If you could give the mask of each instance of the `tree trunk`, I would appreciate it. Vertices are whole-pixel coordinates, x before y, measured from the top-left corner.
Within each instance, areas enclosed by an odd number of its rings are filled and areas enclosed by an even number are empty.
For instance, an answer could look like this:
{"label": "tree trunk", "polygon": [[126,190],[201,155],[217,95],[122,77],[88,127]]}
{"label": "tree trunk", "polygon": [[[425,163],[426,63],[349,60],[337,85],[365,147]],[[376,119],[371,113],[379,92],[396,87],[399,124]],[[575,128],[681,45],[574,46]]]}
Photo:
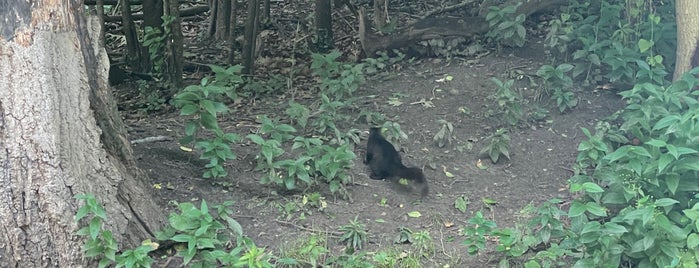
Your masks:
{"label": "tree trunk", "polygon": [[315,0],[315,14],[316,26],[317,42],[316,47],[320,53],[327,53],[334,47],[334,43],[332,27],[331,6],[331,1],[325,0]]}
{"label": "tree trunk", "polygon": [[79,225],[73,219],[79,205],[72,196],[81,193],[93,193],[106,209],[108,217],[104,227],[112,231],[122,247],[132,247],[149,237],[164,221],[163,214],[150,197],[147,186],[135,177],[143,178],[144,174],[136,168],[124,128],[106,82],[109,64],[105,49],[98,45],[101,26],[97,18],[86,19],[81,1],[46,1],[14,0],[0,8],[0,20],[4,22],[0,40],[0,158],[2,169],[0,176],[0,189],[3,199],[0,203],[0,225],[3,229],[0,239],[0,267],[96,267],[81,251],[82,238],[74,234]]}
{"label": "tree trunk", "polygon": [[216,27],[214,37],[217,40],[227,40],[228,38],[231,16],[231,0],[218,0],[219,4],[217,5],[218,7],[216,11],[218,14],[216,17],[217,22],[215,23]]}
{"label": "tree trunk", "polygon": [[141,49],[141,44],[138,39],[138,36],[132,15],[129,1],[121,0],[122,22],[122,30],[125,36],[127,48],[126,62],[132,71],[141,72],[145,72],[149,70],[150,66],[150,62],[146,52],[144,55]]}
{"label": "tree trunk", "polygon": [[677,39],[676,60],[675,69],[673,75],[673,81],[678,79],[686,72],[699,65],[699,17],[696,16],[699,14],[699,1],[693,0],[677,0],[675,4],[676,8],[677,34]]}
{"label": "tree trunk", "polygon": [[168,0],[163,2],[167,5],[165,11],[165,15],[175,19],[168,25],[170,36],[165,40],[166,60],[166,64],[167,68],[164,72],[166,82],[169,87],[168,97],[173,95],[182,88],[183,53],[183,37],[181,25],[181,19],[179,13],[179,4],[177,0]]}
{"label": "tree trunk", "polygon": [[[143,21],[142,30],[149,26],[156,29],[163,31],[162,27],[163,21],[162,17],[164,13],[163,0],[144,0],[142,5],[144,17],[143,15]],[[145,52],[147,53],[147,48],[145,48]]]}
{"label": "tree trunk", "polygon": [[259,5],[259,0],[248,0],[248,16],[246,20],[245,27],[244,40],[242,53],[243,61],[243,67],[244,65],[243,73],[249,75],[253,75],[254,71],[255,50],[256,46],[257,32],[256,26],[258,17]]}
{"label": "tree trunk", "polygon": [[235,31],[238,13],[238,0],[232,0],[230,15],[230,22],[228,38],[228,44],[230,48],[228,58],[228,63],[233,66],[235,62],[235,52],[237,47],[236,44],[236,36]]}

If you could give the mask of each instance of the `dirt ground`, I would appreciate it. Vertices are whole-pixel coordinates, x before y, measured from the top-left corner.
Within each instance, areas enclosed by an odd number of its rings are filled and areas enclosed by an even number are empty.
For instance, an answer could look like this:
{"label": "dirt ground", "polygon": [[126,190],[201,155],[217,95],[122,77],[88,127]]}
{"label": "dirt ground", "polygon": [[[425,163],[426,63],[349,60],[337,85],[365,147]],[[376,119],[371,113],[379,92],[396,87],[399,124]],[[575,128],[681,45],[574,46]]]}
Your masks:
{"label": "dirt ground", "polygon": [[[491,98],[496,89],[490,78],[508,79],[508,73],[534,74],[542,64],[541,48],[531,43],[527,48],[492,54],[473,61],[427,59],[405,64],[391,73],[391,78],[366,81],[355,95],[360,97],[360,105],[366,109],[384,114],[389,120],[398,122],[409,137],[408,141],[396,145],[406,163],[423,167],[429,182],[430,194],[419,203],[417,194],[402,192],[390,182],[369,179],[367,169],[361,160],[364,155],[363,144],[354,149],[358,157],[351,172],[355,183],[347,186],[351,200],[333,197],[326,188],[317,188],[328,203],[323,212],[313,207],[285,212],[283,207],[290,202],[300,204],[301,195],[285,193],[275,186],[262,185],[258,182],[259,172],[253,171],[256,146],[246,141],[234,148],[239,159],[228,164],[229,177],[216,180],[202,179],[204,163],[196,154],[182,151],[177,141],[183,130],[183,120],[174,113],[138,119],[127,119],[131,140],[154,136],[165,136],[173,138],[169,141],[134,144],[134,149],[140,167],[148,172],[152,185],[159,184],[163,188],[151,190],[165,210],[172,211],[175,207],[172,201],[217,204],[227,200],[234,200],[235,217],[258,246],[266,247],[276,255],[290,243],[314,233],[327,234],[329,248],[334,255],[345,249],[335,236],[339,227],[356,218],[368,228],[368,242],[363,249],[369,252],[394,247],[410,250],[409,245],[394,245],[399,227],[406,227],[415,232],[427,230],[435,243],[435,255],[422,259],[422,267],[456,267],[495,266],[497,259],[492,250],[472,257],[467,253],[460,230],[475,212],[481,210],[501,228],[525,223],[524,215],[519,212],[527,205],[535,206],[551,198],[570,199],[566,185],[576,156],[578,143],[584,138],[580,128],[593,129],[595,124],[621,107],[622,102],[614,92],[578,87],[575,93],[579,100],[577,108],[562,114],[548,100],[540,103],[549,110],[549,115],[542,121],[528,123],[509,132],[511,139],[511,157],[496,164],[484,159],[485,169],[477,167],[478,154],[488,136],[495,132],[498,120],[487,111],[496,109],[495,100]],[[244,136],[256,130],[255,115],[278,113],[288,100],[277,97],[268,97],[249,103],[246,109],[239,109],[222,123],[225,130]],[[440,149],[431,139],[439,129],[438,119],[446,120],[454,124],[455,142]],[[514,85],[529,101],[528,107],[532,107],[536,89],[530,89],[526,79],[521,79]],[[461,213],[453,204],[459,196],[469,199],[467,213]],[[387,102],[396,93],[400,94],[401,105],[393,106]],[[343,125],[342,129],[354,128],[368,130],[368,124]],[[413,211],[421,212],[421,217],[413,218],[406,214]],[[447,75],[455,78],[448,82],[436,82]],[[484,198],[496,201],[495,205],[484,205]],[[460,107],[467,107],[470,112],[466,114],[458,112]],[[432,105],[423,105],[422,99],[430,101]],[[446,171],[454,175],[448,178]],[[465,150],[456,150],[461,145]]]}

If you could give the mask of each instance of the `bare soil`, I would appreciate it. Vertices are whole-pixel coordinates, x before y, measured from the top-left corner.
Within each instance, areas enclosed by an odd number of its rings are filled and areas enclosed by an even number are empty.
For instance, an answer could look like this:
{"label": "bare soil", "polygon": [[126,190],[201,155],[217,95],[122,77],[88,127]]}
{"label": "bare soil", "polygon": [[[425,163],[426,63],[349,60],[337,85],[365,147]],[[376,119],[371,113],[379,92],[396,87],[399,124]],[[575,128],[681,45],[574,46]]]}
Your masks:
{"label": "bare soil", "polygon": [[[329,250],[338,256],[346,247],[337,238],[338,228],[355,218],[367,226],[368,240],[364,250],[371,252],[394,247],[409,251],[411,245],[395,245],[394,241],[400,227],[406,227],[415,232],[427,230],[434,241],[436,250],[433,256],[421,259],[423,267],[486,267],[496,265],[497,257],[492,249],[475,256],[468,255],[462,243],[464,239],[460,231],[474,212],[481,210],[501,228],[525,223],[526,215],[519,212],[527,205],[535,206],[551,198],[570,200],[567,184],[576,155],[579,142],[584,139],[581,128],[593,129],[595,124],[621,107],[622,103],[614,92],[578,87],[575,92],[580,101],[577,107],[562,114],[548,99],[536,102],[537,88],[529,88],[528,80],[516,74],[534,74],[543,63],[542,49],[535,43],[526,48],[506,50],[474,60],[464,61],[424,60],[404,64],[383,78],[370,78],[355,95],[359,96],[362,109],[378,112],[399,123],[409,137],[408,141],[396,145],[408,164],[424,167],[431,193],[421,201],[419,195],[404,191],[394,183],[369,179],[367,167],[361,161],[364,155],[364,144],[354,148],[357,158],[351,172],[354,183],[346,186],[352,199],[348,200],[333,196],[325,187],[313,188],[325,197],[328,206],[322,210],[310,207],[297,211],[285,212],[283,206],[291,201],[301,205],[302,193],[287,193],[277,187],[258,183],[260,172],[253,171],[257,146],[244,141],[233,149],[240,158],[227,164],[229,177],[214,180],[201,178],[205,163],[194,153],[182,151],[176,140],[182,135],[184,120],[175,113],[128,120],[131,140],[154,136],[169,136],[172,140],[134,144],[134,149],[140,167],[148,172],[151,184],[163,186],[153,188],[152,192],[167,211],[176,209],[173,201],[218,204],[229,199],[234,201],[235,218],[258,246],[266,247],[277,256],[293,242],[315,233],[327,234]],[[497,118],[491,115],[497,105],[492,97],[496,89],[490,77],[518,80],[514,87],[529,101],[525,108],[540,105],[549,110],[549,115],[542,121],[527,120],[520,128],[510,129],[511,145],[510,159],[504,159],[495,164],[486,159],[480,159],[485,169],[477,166],[480,150],[499,124]],[[255,116],[265,114],[282,116],[287,100],[284,96],[272,96],[246,102],[221,123],[224,129],[244,136],[256,130]],[[439,129],[438,119],[443,119],[454,124],[455,141],[439,148],[432,139]],[[466,197],[470,202],[466,214],[457,210],[453,204],[458,197]],[[345,130],[353,128],[368,130],[368,124],[355,123],[341,126]],[[389,98],[397,95],[402,104],[397,106],[389,104]],[[407,216],[412,211],[419,211],[421,216],[416,218]],[[454,79],[445,83],[437,81],[450,75]],[[484,198],[496,201],[496,205],[485,205]],[[461,107],[467,107],[468,113],[459,113]]]}

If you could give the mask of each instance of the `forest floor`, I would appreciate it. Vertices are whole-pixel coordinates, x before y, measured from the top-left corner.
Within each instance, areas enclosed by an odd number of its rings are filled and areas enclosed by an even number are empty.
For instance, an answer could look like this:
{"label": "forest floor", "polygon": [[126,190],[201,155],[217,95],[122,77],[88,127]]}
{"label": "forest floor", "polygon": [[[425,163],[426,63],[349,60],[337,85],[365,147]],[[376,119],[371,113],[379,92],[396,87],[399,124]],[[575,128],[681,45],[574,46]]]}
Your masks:
{"label": "forest floor", "polygon": [[[394,244],[402,226],[415,232],[427,231],[433,240],[435,252],[421,259],[422,267],[495,267],[499,258],[491,244],[487,251],[474,255],[467,254],[461,230],[477,211],[482,211],[487,218],[495,221],[499,227],[513,227],[524,224],[531,215],[526,209],[553,198],[562,199],[561,209],[567,210],[566,204],[571,198],[567,185],[580,141],[586,139],[580,128],[594,129],[596,123],[620,109],[623,103],[615,93],[577,86],[574,93],[580,99],[576,108],[561,114],[550,100],[536,100],[539,89],[531,87],[526,79],[518,79],[514,87],[528,101],[525,110],[538,106],[550,111],[542,121],[529,120],[510,130],[510,159],[504,159],[495,164],[486,159],[479,160],[479,152],[500,122],[491,113],[498,108],[494,98],[496,87],[490,78],[511,79],[509,74],[533,74],[544,63],[541,44],[530,42],[525,48],[507,49],[470,61],[455,60],[425,59],[402,64],[387,76],[370,78],[356,93],[361,110],[375,111],[398,123],[410,139],[396,145],[406,163],[424,168],[430,189],[430,194],[419,202],[420,196],[402,190],[393,183],[369,179],[367,167],[362,163],[366,135],[369,125],[358,123],[340,126],[346,130],[352,128],[365,130],[362,142],[354,150],[357,158],[350,172],[355,183],[346,186],[351,198],[345,199],[333,196],[324,185],[311,190],[321,193],[328,205],[321,209],[302,203],[303,193],[288,193],[273,185],[259,184],[260,172],[254,171],[257,146],[247,141],[233,147],[238,159],[227,164],[229,176],[219,179],[202,179],[205,164],[196,153],[182,151],[177,141],[183,134],[184,119],[175,112],[144,117],[126,116],[131,140],[154,136],[167,136],[173,138],[169,141],[134,144],[134,150],[140,167],[149,173],[151,185],[162,185],[152,189],[166,211],[174,211],[176,202],[219,204],[233,199],[234,217],[242,226],[244,232],[260,247],[264,247],[277,256],[313,235],[325,236],[330,254],[339,256],[346,246],[336,238],[340,227],[355,219],[367,227],[368,237],[363,251],[370,254],[381,250],[412,251],[411,244]],[[282,114],[288,100],[286,95],[265,97],[247,101],[221,122],[222,129],[244,136],[257,130],[256,116]],[[432,139],[439,129],[438,119],[453,123],[455,140],[440,149]],[[466,213],[455,208],[455,200],[461,197],[469,201]],[[420,212],[420,217],[407,216],[414,211]],[[441,81],[447,76],[453,77],[452,81]]]}
{"label": "forest floor", "polygon": [[[344,198],[331,194],[325,183],[304,192],[287,192],[277,186],[260,184],[261,172],[255,170],[258,146],[244,137],[259,130],[258,115],[282,116],[292,93],[298,103],[319,103],[313,88],[316,81],[309,73],[310,59],[296,58],[299,39],[296,23],[276,25],[278,31],[263,30],[263,49],[257,62],[266,76],[287,77],[279,70],[297,68],[294,92],[280,92],[244,98],[230,105],[233,112],[218,119],[223,131],[238,133],[244,140],[231,148],[238,158],[225,164],[229,175],[218,179],[203,179],[206,161],[200,160],[197,152],[184,151],[178,141],[184,134],[185,119],[165,104],[166,112],[145,115],[131,104],[144,101],[132,96],[140,86],[134,83],[117,86],[117,95],[132,140],[165,135],[168,140],[133,144],[133,149],[139,166],[148,173],[152,193],[166,212],[177,212],[177,203],[190,202],[198,205],[205,199],[209,206],[232,200],[233,217],[241,224],[244,233],[258,245],[278,257],[298,257],[298,248],[309,243],[311,237],[318,237],[329,251],[321,262],[345,252],[347,246],[339,241],[340,228],[353,220],[366,225],[368,235],[362,251],[369,260],[379,252],[397,252],[397,256],[409,256],[417,250],[414,244],[395,244],[404,227],[415,233],[425,231],[432,238],[433,251],[427,250],[418,260],[421,264],[411,265],[403,258],[397,267],[494,267],[503,256],[494,249],[494,237],[488,237],[488,248],[475,255],[468,255],[463,229],[478,211],[500,228],[523,226],[532,215],[532,208],[551,198],[560,199],[560,209],[566,210],[571,197],[567,186],[577,154],[577,146],[585,137],[580,128],[594,129],[596,124],[622,107],[624,103],[615,92],[577,84],[573,91],[579,101],[576,107],[561,114],[550,97],[541,97],[541,87],[529,82],[541,65],[549,64],[542,43],[531,37],[524,48],[506,48],[472,57],[450,60],[429,58],[405,60],[377,75],[369,77],[353,95],[358,98],[355,117],[362,111],[376,112],[397,123],[408,136],[407,140],[395,144],[405,164],[423,167],[430,189],[425,199],[394,182],[369,179],[368,169],[362,162],[369,125],[355,121],[338,123],[340,130],[358,129],[363,131],[362,141],[352,149],[357,156],[350,171],[353,182],[345,186],[350,198]],[[499,110],[495,96],[497,89],[492,77],[502,80],[515,79],[513,90],[522,96],[525,118],[517,126],[508,130],[511,156],[494,163],[478,154],[502,123],[494,113]],[[207,26],[204,18],[183,25],[190,62],[225,63],[226,49],[217,43],[201,40]],[[335,15],[336,36],[346,36],[335,44],[344,49],[345,58],[354,58],[359,48],[352,26]],[[440,148],[433,140],[440,127],[439,119],[453,124],[454,141]],[[179,267],[181,260],[167,256],[158,260],[157,267]],[[290,10],[310,10],[308,6],[279,8],[280,17],[298,16],[304,12],[286,12]],[[304,194],[320,193],[326,206],[304,202]],[[190,83],[195,83],[208,73],[189,70]],[[533,113],[540,108],[547,110],[546,116],[534,121]],[[454,203],[462,198],[468,203],[464,213]],[[294,135],[312,135],[311,131],[301,130]],[[290,57],[298,61],[289,68]]]}

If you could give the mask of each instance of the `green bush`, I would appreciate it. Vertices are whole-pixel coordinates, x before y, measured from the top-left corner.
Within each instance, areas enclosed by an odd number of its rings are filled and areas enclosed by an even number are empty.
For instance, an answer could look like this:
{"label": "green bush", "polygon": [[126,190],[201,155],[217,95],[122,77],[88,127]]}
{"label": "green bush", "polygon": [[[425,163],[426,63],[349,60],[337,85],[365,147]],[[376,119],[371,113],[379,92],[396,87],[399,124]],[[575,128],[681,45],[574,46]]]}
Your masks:
{"label": "green bush", "polygon": [[[224,133],[218,124],[218,115],[230,112],[228,108],[224,103],[224,97],[234,100],[238,98],[236,91],[237,87],[242,83],[242,78],[239,74],[243,67],[237,65],[226,69],[212,65],[211,67],[215,74],[214,81],[207,78],[202,79],[199,85],[190,85],[174,96],[174,105],[180,109],[180,116],[191,116],[185,123],[185,137],[179,140],[181,144],[195,143],[195,148],[202,150],[201,159],[208,159],[210,163],[206,165],[207,171],[202,175],[206,178],[227,176],[227,172],[223,166],[225,162],[236,158],[229,145],[241,140],[236,133]],[[199,133],[202,128],[213,134],[213,138],[204,136]]]}

